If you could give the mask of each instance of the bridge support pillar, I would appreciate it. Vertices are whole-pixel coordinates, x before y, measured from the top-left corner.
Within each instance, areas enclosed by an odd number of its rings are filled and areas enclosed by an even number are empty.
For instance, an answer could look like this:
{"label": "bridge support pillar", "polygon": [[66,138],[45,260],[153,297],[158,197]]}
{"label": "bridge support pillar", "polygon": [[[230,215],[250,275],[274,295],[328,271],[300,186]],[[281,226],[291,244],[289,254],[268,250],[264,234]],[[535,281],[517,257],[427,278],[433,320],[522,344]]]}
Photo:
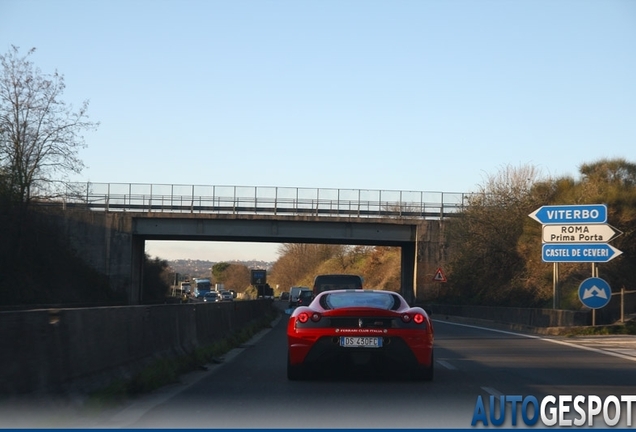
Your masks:
{"label": "bridge support pillar", "polygon": [[142,298],[143,292],[142,288],[144,260],[145,258],[145,240],[138,236],[133,235],[132,237],[131,270],[131,281],[129,293],[129,304],[134,305],[141,304],[143,300]]}
{"label": "bridge support pillar", "polygon": [[401,293],[410,305],[413,305],[416,299],[415,285],[416,275],[416,243],[410,243],[404,244],[401,249]]}

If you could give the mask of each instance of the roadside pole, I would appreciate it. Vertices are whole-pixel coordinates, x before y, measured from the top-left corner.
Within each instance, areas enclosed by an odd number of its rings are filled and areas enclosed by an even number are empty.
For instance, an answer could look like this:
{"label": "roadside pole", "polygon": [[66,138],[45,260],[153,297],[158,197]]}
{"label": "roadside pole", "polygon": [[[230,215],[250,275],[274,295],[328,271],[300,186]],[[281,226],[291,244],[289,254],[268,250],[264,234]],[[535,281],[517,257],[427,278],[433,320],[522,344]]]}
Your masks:
{"label": "roadside pole", "polygon": [[553,263],[553,309],[557,310],[560,304],[559,299],[559,264],[560,263],[557,262]]}
{"label": "roadside pole", "polygon": [[621,289],[620,293],[612,293],[612,295],[619,295],[621,296],[620,303],[620,310],[621,308],[620,314],[621,318],[620,319],[621,323],[624,323],[624,298],[625,294],[631,294],[636,293],[636,290],[634,290],[626,291],[624,285]]}

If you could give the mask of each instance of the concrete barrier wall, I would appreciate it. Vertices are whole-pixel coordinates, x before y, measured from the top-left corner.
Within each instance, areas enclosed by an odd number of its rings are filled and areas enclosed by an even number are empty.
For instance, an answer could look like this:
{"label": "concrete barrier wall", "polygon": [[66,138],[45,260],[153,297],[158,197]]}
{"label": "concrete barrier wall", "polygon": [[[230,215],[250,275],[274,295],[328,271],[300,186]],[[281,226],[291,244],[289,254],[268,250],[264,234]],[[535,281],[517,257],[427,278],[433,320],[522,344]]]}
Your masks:
{"label": "concrete barrier wall", "polygon": [[473,306],[435,305],[430,307],[434,317],[437,315],[448,315],[487,320],[501,323],[516,324],[533,327],[553,327],[584,326],[591,325],[591,313],[588,311],[578,311],[526,308],[502,307]]}
{"label": "concrete barrier wall", "polygon": [[77,209],[64,209],[60,207],[53,206],[40,208],[36,207],[43,223],[51,224],[52,228],[63,233],[68,242],[69,248],[73,250],[89,265],[98,272],[108,276],[110,288],[114,291],[127,293],[129,298],[129,304],[139,304],[138,293],[134,292],[132,285],[133,266],[132,246],[132,220],[130,216],[124,213],[116,213],[96,212]]}
{"label": "concrete barrier wall", "polygon": [[62,393],[72,391],[91,391],[107,385],[117,378],[130,378],[137,371],[154,360],[191,353],[197,347],[208,345],[244,328],[248,324],[265,316],[271,309],[271,300],[254,300],[207,304],[208,303],[50,310],[0,312],[0,395],[35,393]]}

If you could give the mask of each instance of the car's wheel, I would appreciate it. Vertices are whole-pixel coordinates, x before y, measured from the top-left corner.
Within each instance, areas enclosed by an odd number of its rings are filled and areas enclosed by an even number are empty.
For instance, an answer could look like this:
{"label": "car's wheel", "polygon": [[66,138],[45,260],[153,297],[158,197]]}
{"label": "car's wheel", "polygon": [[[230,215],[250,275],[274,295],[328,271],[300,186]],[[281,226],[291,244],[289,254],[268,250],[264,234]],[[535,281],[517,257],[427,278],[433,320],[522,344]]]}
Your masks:
{"label": "car's wheel", "polygon": [[306,378],[306,374],[305,369],[303,365],[291,365],[289,354],[288,353],[287,364],[287,379],[293,381],[302,380]]}
{"label": "car's wheel", "polygon": [[432,381],[434,376],[434,358],[433,351],[431,351],[431,359],[430,366],[426,367],[421,366],[417,366],[412,375],[414,379],[421,381]]}

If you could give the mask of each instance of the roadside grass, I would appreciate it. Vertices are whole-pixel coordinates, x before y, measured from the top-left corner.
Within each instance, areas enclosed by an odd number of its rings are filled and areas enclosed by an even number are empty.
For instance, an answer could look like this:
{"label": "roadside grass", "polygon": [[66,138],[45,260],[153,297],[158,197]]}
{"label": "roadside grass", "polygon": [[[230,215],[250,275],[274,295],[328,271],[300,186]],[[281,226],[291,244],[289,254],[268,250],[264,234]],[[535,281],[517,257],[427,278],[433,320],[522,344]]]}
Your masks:
{"label": "roadside grass", "polygon": [[90,394],[87,403],[87,407],[97,408],[117,405],[124,400],[148,393],[164,386],[178,382],[181,375],[197,370],[206,369],[205,365],[212,362],[222,362],[222,355],[239,346],[250,339],[264,328],[271,328],[271,323],[277,316],[279,312],[274,310],[263,318],[252,323],[223,339],[206,346],[198,347],[190,354],[173,358],[161,359],[154,362],[129,379],[118,379],[106,387]]}
{"label": "roadside grass", "polygon": [[636,320],[630,320],[623,324],[619,324],[596,326],[579,327],[566,330],[563,335],[568,337],[575,336],[600,335],[636,335]]}

